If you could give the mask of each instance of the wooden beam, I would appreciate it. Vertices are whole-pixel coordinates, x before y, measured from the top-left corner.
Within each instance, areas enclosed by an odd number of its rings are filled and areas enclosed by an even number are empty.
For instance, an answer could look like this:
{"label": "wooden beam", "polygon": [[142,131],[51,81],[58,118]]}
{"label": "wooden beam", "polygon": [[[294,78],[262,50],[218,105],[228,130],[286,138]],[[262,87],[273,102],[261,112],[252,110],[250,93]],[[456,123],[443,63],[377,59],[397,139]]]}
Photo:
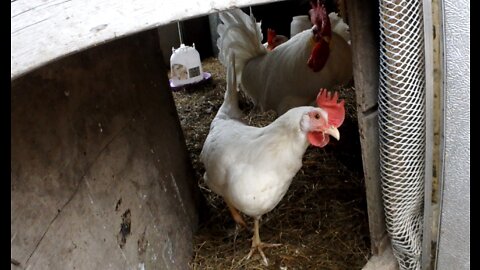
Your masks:
{"label": "wooden beam", "polygon": [[128,1],[106,0],[92,0],[88,1],[80,0],[17,0],[11,2],[11,78],[13,79],[27,72],[61,57],[98,45],[104,42],[141,31],[150,29],[176,21],[208,14],[235,7],[241,7],[269,2],[274,2],[279,0],[234,0],[230,1],[216,0],[209,1],[197,0],[134,0]]}

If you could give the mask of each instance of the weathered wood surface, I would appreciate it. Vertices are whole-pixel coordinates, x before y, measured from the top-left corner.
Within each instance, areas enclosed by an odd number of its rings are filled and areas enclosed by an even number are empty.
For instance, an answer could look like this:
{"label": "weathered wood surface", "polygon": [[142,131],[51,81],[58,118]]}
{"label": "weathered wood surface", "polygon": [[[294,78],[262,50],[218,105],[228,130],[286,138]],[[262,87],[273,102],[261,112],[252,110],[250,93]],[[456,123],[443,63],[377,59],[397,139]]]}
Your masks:
{"label": "weathered wood surface", "polygon": [[183,19],[204,15],[236,6],[240,7],[268,2],[274,2],[279,0],[233,0],[229,1],[217,0],[206,1],[200,0],[135,0],[127,1],[105,0],[101,1],[89,0],[17,0],[11,2],[11,78],[13,79],[31,70],[56,59],[116,38]]}
{"label": "weathered wood surface", "polygon": [[173,100],[167,81],[167,72],[163,64],[156,30],[151,30],[106,44],[63,59],[12,81],[11,100],[11,257],[21,264],[11,269],[140,269],[143,263],[146,269],[186,269],[192,254],[192,236],[198,221],[196,184]]}
{"label": "weathered wood surface", "polygon": [[347,11],[349,18],[352,42],[354,73],[356,94],[357,98],[358,118],[366,190],[372,253],[374,255],[381,255],[385,249],[386,233],[385,218],[381,188],[379,156],[378,110],[379,66],[378,6],[378,1],[362,0],[347,0]]}
{"label": "weathered wood surface", "polygon": [[349,21],[352,43],[353,58],[355,85],[357,92],[357,102],[359,107],[359,111],[363,113],[376,109],[378,98],[379,62],[379,28],[378,5],[378,1],[366,0],[347,0],[347,13],[349,17]]}

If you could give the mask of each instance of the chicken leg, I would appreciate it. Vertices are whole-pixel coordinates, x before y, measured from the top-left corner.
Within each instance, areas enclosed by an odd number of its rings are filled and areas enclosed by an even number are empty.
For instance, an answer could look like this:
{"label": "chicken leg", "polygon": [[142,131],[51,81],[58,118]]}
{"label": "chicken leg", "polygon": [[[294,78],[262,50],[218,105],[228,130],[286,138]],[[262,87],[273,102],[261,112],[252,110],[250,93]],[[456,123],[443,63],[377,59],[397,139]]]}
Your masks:
{"label": "chicken leg", "polygon": [[229,209],[232,216],[232,217],[236,223],[244,227],[245,228],[247,228],[247,226],[241,215],[236,208],[227,201],[226,202],[226,203]]}
{"label": "chicken leg", "polygon": [[262,249],[264,248],[271,247],[277,247],[282,245],[280,244],[273,244],[265,243],[261,242],[259,234],[259,221],[260,217],[255,217],[254,220],[254,235],[252,239],[252,246],[248,255],[246,259],[248,260],[253,254],[255,250],[258,250],[260,254],[261,255],[265,266],[268,266],[268,261]]}

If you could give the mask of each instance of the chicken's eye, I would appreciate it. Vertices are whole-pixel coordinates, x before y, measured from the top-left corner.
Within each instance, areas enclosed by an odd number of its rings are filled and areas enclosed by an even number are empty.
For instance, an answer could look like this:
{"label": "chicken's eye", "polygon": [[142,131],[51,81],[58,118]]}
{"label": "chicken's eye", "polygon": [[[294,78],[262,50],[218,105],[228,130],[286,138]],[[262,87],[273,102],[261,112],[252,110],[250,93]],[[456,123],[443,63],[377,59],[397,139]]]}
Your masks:
{"label": "chicken's eye", "polygon": [[314,116],[314,118],[318,120],[319,118],[320,120],[320,116],[317,112]]}

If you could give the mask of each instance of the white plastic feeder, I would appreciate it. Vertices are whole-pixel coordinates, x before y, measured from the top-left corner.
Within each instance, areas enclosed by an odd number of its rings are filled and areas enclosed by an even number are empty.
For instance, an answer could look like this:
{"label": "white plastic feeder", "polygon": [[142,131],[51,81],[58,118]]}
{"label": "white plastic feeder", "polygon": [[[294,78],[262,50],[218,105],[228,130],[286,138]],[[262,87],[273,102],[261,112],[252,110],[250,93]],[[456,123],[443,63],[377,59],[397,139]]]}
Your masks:
{"label": "white plastic feeder", "polygon": [[195,49],[195,45],[193,42],[193,47],[186,45],[182,43],[179,48],[175,49],[172,46],[172,54],[170,59],[171,75],[171,84],[173,87],[177,87],[202,81],[204,78],[199,52]]}

